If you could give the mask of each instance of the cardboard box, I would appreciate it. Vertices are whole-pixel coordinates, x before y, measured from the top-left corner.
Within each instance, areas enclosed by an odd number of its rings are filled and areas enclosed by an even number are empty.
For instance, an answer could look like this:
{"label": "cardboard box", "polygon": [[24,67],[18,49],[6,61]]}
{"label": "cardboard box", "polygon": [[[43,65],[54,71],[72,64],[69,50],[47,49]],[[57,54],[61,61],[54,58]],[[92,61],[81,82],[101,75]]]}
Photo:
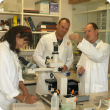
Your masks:
{"label": "cardboard box", "polygon": [[49,14],[49,2],[47,1],[37,1],[39,2],[35,2],[35,9],[40,11],[38,12],[41,14]]}
{"label": "cardboard box", "polygon": [[50,14],[54,15],[58,15],[58,3],[52,2],[50,2],[49,5],[49,10]]}

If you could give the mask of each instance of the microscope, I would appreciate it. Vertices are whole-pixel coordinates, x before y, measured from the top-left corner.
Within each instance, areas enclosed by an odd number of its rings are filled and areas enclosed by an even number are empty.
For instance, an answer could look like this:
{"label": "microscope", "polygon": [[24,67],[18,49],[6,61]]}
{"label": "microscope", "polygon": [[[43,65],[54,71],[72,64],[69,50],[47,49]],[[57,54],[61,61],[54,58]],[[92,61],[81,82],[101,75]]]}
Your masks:
{"label": "microscope", "polygon": [[[57,88],[60,92],[60,95],[64,95],[67,94],[67,77],[60,72],[60,70],[61,72],[63,68],[60,67],[64,66],[63,62],[59,59],[58,44],[58,42],[53,42],[54,50],[52,53],[52,58],[51,59],[47,58],[46,61],[46,65],[51,68],[52,68],[52,74],[53,74],[55,78],[53,79],[50,79],[50,81],[48,81],[46,80],[47,83],[51,83],[51,81],[52,80],[56,79],[57,81]],[[64,85],[66,86],[61,86]]]}
{"label": "microscope", "polygon": [[[46,57],[46,59],[45,64],[46,64],[48,68],[30,68],[26,67],[25,69],[26,73],[30,73],[28,74],[34,73],[38,71],[38,72],[41,71],[51,71],[54,76],[57,80],[57,89],[60,90],[60,94],[62,95],[67,94],[67,77],[60,72],[60,70],[61,72],[63,68],[60,68],[64,65],[63,62],[59,59],[58,46],[58,42],[53,42],[54,50],[52,53],[52,58],[51,59],[48,57]],[[66,86],[61,86],[64,85]]]}

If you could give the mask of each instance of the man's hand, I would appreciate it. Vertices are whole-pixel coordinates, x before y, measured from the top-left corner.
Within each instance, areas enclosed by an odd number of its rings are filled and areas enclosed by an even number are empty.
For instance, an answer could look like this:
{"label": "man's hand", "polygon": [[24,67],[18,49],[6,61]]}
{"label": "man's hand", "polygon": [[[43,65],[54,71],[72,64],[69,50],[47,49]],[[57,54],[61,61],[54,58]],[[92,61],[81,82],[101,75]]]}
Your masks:
{"label": "man's hand", "polygon": [[82,36],[81,36],[77,33],[73,33],[69,35],[69,39],[72,40],[79,41],[77,42],[82,42],[83,38]]}
{"label": "man's hand", "polygon": [[79,75],[82,75],[85,71],[84,67],[82,66],[77,70]]}
{"label": "man's hand", "polygon": [[68,68],[65,64],[63,67],[60,68],[63,68],[61,72],[65,72]]}

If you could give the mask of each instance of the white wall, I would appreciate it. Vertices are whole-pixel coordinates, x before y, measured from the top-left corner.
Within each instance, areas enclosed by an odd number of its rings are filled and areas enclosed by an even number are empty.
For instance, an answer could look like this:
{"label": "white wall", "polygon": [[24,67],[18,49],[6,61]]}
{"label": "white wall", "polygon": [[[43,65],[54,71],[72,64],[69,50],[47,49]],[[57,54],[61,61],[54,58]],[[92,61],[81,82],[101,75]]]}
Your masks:
{"label": "white wall", "polygon": [[68,4],[68,0],[61,0],[61,18],[65,17],[69,19],[71,23],[69,30],[66,36],[68,36],[71,32],[72,34],[72,4]]}

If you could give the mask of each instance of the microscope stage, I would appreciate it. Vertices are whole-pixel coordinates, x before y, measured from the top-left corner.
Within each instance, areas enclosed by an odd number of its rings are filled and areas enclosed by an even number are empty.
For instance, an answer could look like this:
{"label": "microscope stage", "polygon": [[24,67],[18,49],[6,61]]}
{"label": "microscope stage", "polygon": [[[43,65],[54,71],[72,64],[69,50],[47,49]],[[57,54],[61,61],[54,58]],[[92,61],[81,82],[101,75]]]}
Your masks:
{"label": "microscope stage", "polygon": [[58,67],[60,67],[64,65],[62,61],[61,60],[57,60],[59,61],[55,63],[54,61],[53,63],[53,59],[47,59],[47,64],[48,62],[50,67],[55,67],[53,68]]}

